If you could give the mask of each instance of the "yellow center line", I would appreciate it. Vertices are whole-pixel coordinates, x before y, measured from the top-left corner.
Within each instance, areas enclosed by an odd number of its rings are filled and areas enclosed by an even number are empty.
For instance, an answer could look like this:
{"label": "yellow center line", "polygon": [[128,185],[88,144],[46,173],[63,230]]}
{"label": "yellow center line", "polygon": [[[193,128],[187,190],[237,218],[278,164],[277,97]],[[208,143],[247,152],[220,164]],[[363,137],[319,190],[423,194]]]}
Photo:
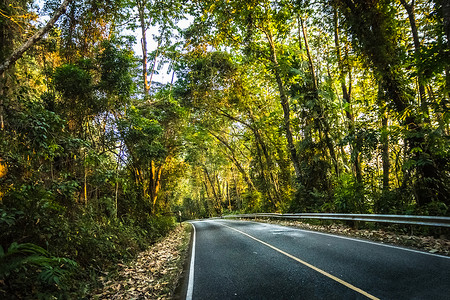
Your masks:
{"label": "yellow center line", "polygon": [[330,274],[329,273],[318,268],[292,255],[274,246],[256,238],[244,232],[229,226],[222,224],[221,225],[231,229],[240,233],[266,246],[292,259],[312,269],[333,280],[371,299],[380,299],[347,282]]}

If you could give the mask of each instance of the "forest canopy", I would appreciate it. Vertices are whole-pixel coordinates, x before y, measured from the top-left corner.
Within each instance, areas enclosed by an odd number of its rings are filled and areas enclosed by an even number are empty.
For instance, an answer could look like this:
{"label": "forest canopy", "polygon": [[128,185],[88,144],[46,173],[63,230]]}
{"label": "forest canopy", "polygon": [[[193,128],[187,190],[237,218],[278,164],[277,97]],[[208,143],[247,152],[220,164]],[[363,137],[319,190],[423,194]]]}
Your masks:
{"label": "forest canopy", "polygon": [[[75,268],[89,270],[125,255],[131,255],[170,230],[179,211],[183,220],[243,212],[326,212],[435,215],[450,216],[450,2],[442,0],[277,0],[197,0],[187,1],[169,0],[44,0],[0,0],[0,206],[1,258],[9,267],[0,269],[0,294],[20,288],[23,268],[36,272],[36,290],[67,295],[77,289],[67,281]],[[162,72],[171,80],[158,81]]]}

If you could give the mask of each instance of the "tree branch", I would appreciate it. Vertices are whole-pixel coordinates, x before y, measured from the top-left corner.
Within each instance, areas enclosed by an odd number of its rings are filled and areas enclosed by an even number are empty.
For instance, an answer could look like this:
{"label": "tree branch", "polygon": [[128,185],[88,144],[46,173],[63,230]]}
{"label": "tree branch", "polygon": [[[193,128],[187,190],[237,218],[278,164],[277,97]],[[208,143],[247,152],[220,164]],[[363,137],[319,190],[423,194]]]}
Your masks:
{"label": "tree branch", "polygon": [[0,66],[0,76],[26,52],[29,48],[42,39],[45,34],[50,30],[62,14],[66,11],[67,7],[73,0],[64,0],[60,7],[56,10],[52,18],[48,22],[45,26],[38,31],[23,44],[10,55]]}

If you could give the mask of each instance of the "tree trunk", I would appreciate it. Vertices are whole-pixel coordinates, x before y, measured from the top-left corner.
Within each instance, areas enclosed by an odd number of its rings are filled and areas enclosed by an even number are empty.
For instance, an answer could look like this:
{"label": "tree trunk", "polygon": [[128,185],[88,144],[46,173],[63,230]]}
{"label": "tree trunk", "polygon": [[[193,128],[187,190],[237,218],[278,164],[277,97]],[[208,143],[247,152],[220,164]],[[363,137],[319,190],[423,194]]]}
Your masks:
{"label": "tree trunk", "polygon": [[302,48],[301,34],[302,28],[300,18],[300,17],[297,13],[297,18],[298,34],[298,40],[299,50],[302,50],[303,46]]}
{"label": "tree trunk", "polygon": [[227,180],[226,185],[226,195],[228,204],[228,208],[231,213],[232,210],[231,201],[230,197],[229,184]]}
{"label": "tree trunk", "polygon": [[88,203],[87,190],[87,168],[85,164],[86,164],[86,154],[84,154],[84,199],[85,205],[86,207]]}
{"label": "tree trunk", "polygon": [[52,17],[43,28],[39,30],[23,44],[10,55],[0,66],[0,75],[2,75],[9,67],[11,65],[17,61],[26,51],[36,43],[41,40],[46,33],[52,28],[55,23],[59,18],[66,10],[68,5],[75,0],[65,0],[58,9],[57,9]]}
{"label": "tree trunk", "polygon": [[300,17],[300,22],[303,34],[306,52],[307,54],[309,66],[313,84],[313,89],[317,99],[318,99],[318,88],[314,65],[313,63],[309,45],[308,41],[308,37],[305,24],[304,25],[304,21],[302,17]]}
{"label": "tree trunk", "polygon": [[426,95],[425,91],[424,80],[422,72],[418,65],[420,58],[420,54],[421,48],[417,26],[415,16],[415,0],[412,0],[411,4],[409,4],[404,0],[399,0],[407,12],[410,24],[414,45],[415,58],[416,64],[418,85],[419,93],[420,105],[423,115],[424,113],[424,118],[429,124],[430,120],[427,114],[429,114]]}
{"label": "tree trunk", "polygon": [[[447,49],[450,53],[450,1],[446,0],[441,0],[442,2],[442,11],[443,21],[444,31],[447,38]],[[446,68],[446,88],[448,92],[448,96],[450,97],[450,68],[448,65]]]}
{"label": "tree trunk", "polygon": [[3,73],[0,76],[0,130],[4,130],[5,127],[4,122],[4,118],[3,105],[4,107],[3,99],[5,92],[4,88],[6,85],[6,79]]}
{"label": "tree trunk", "polygon": [[203,183],[206,191],[207,201],[206,205],[208,209],[208,214],[210,217],[212,216],[211,211],[215,209],[214,200],[211,196],[208,187],[208,180],[206,175],[204,172],[204,178],[205,176]]}
{"label": "tree trunk", "polygon": [[[13,41],[10,36],[14,33],[6,26],[6,22],[2,22],[0,26],[0,61],[4,61],[10,52],[13,48]],[[6,95],[7,87],[8,86],[7,81],[7,77],[4,72],[0,76],[0,130],[4,130],[5,126],[4,117],[4,110],[3,106],[4,104],[3,100]],[[10,0],[0,0],[0,9],[5,9],[9,4]],[[0,167],[1,170],[1,164]]]}
{"label": "tree trunk", "polygon": [[161,175],[163,167],[161,166],[155,166],[155,164],[153,160],[151,161],[150,176],[150,183],[149,185],[151,202],[153,207],[153,212],[155,212],[156,206],[156,202],[158,197],[158,193],[160,189],[161,179]]}
{"label": "tree trunk", "polygon": [[146,36],[147,28],[145,21],[145,12],[146,0],[136,0],[136,4],[138,11],[142,37],[141,40],[141,46],[143,58],[142,59],[142,74],[144,85],[144,96],[148,96],[150,88],[149,86],[148,79],[148,61],[147,44],[147,40]]}
{"label": "tree trunk", "polygon": [[211,135],[212,135],[228,149],[231,153],[231,155],[229,155],[229,159],[233,162],[243,177],[245,182],[246,182],[250,190],[256,190],[256,189],[253,183],[245,170],[236,158],[234,149],[222,138],[214,133],[210,131],[209,131]]}
{"label": "tree trunk", "polygon": [[300,16],[300,21],[302,29],[304,39],[305,47],[308,59],[309,66],[312,79],[314,96],[316,100],[317,104],[316,104],[319,109],[320,119],[316,121],[318,122],[320,128],[322,122],[324,126],[322,129],[324,133],[325,141],[331,157],[335,169],[336,175],[339,175],[339,169],[333,143],[330,137],[330,128],[327,120],[323,113],[323,109],[319,102],[319,93],[316,75],[314,66],[308,41],[308,37],[306,27],[302,18]]}
{"label": "tree trunk", "polygon": [[390,175],[390,170],[389,149],[389,137],[387,132],[388,120],[386,116],[386,114],[384,114],[382,118],[382,133],[381,137],[382,147],[382,155],[383,177],[383,191],[388,191],[390,187],[389,179]]}
{"label": "tree trunk", "polygon": [[275,46],[272,34],[270,30],[264,32],[265,33],[269,43],[271,56],[271,61],[274,66],[274,72],[280,96],[281,105],[283,109],[284,119],[284,127],[289,150],[291,156],[291,160],[293,164],[297,179],[301,179],[301,170],[297,153],[294,142],[293,137],[291,130],[290,117],[290,109],[287,95],[285,91],[283,83],[281,77],[278,64]]}
{"label": "tree trunk", "polygon": [[221,184],[218,176],[217,174],[215,180],[217,182],[217,186],[218,202],[220,202],[221,203],[223,199],[223,193],[221,188]]}
{"label": "tree trunk", "polygon": [[[334,33],[336,53],[338,62],[339,75],[339,79],[341,86],[343,98],[345,114],[348,120],[347,127],[350,134],[355,133],[354,118],[352,110],[351,95],[351,80],[350,80],[348,90],[346,85],[344,65],[342,60],[342,56],[340,48],[339,28],[338,19],[338,12],[336,7],[334,7],[334,13],[333,15],[335,31]],[[360,183],[362,182],[362,174],[360,162],[360,157],[358,149],[351,145],[352,156],[354,157],[353,166],[354,171],[357,182]]]}
{"label": "tree trunk", "polygon": [[155,55],[153,62],[152,68],[150,76],[150,79],[148,85],[149,90],[151,87],[153,77],[156,67],[157,57],[158,59],[161,43],[163,38],[164,32],[164,30],[163,30],[159,39],[158,42]]}
{"label": "tree trunk", "polygon": [[[279,190],[275,182],[275,179],[272,172],[272,169],[275,169],[272,161],[269,154],[268,155],[267,147],[264,142],[258,129],[255,125],[254,116],[251,110],[249,108],[248,113],[252,123],[251,125],[233,116],[222,110],[220,110],[219,114],[226,117],[230,119],[238,122],[251,130],[255,138],[256,147],[257,151],[258,162],[262,171],[263,181],[264,179],[265,186],[269,187],[269,183],[273,187],[276,200],[279,202],[282,200],[279,194]],[[266,169],[268,169],[270,180],[270,182],[267,181],[266,176]],[[267,167],[265,167],[262,160],[263,154],[267,163]],[[270,190],[267,190],[269,194],[269,199],[272,199],[270,194]]]}
{"label": "tree trunk", "polygon": [[275,200],[279,203],[281,200],[280,193],[275,180],[273,172],[277,169],[276,168],[270,155],[265,142],[264,141],[258,128],[255,123],[255,118],[252,110],[248,108],[248,113],[252,124],[251,129],[255,137],[255,141],[259,144],[263,153],[266,163],[267,167],[261,171],[265,172],[267,170],[270,182],[270,186],[273,188]]}
{"label": "tree trunk", "polygon": [[152,84],[153,76],[155,71],[157,59],[159,52],[159,50],[160,44],[158,43],[156,51],[157,51],[153,61],[152,68],[149,81],[148,84],[148,89],[150,89]]}
{"label": "tree trunk", "polygon": [[215,200],[217,201],[215,202],[220,202],[219,199],[218,195],[215,188],[215,184],[211,178],[211,177],[206,167],[203,167],[204,172],[206,176],[211,187],[212,192]]}
{"label": "tree trunk", "polygon": [[352,113],[351,102],[351,89],[347,89],[344,72],[344,68],[342,58],[340,47],[339,29],[338,20],[338,15],[337,10],[338,9],[334,8],[334,24],[335,30],[334,34],[335,38],[335,44],[336,52],[338,63],[339,75],[339,79],[341,86],[343,97],[344,102],[346,105],[345,109],[345,113],[349,122],[348,126],[349,130],[353,131],[354,127],[354,117]]}
{"label": "tree trunk", "polygon": [[263,179],[262,191],[266,193],[267,194],[267,198],[269,201],[269,202],[273,203],[273,200],[270,187],[271,187],[271,185],[266,176],[266,169],[263,162],[262,158],[263,156],[261,152],[262,151],[260,143],[259,144],[257,140],[255,147],[256,145],[257,152],[257,156],[258,162],[260,166],[262,179]]}
{"label": "tree trunk", "polygon": [[[404,115],[412,99],[406,83],[406,71],[402,71],[402,52],[395,38],[396,34],[395,29],[390,25],[393,20],[393,15],[388,13],[391,8],[387,2],[364,0],[357,1],[349,0],[338,1],[342,7],[346,18],[353,25],[351,29],[353,36],[359,43],[364,54],[370,60],[376,76],[380,83],[384,98],[391,102],[399,116]],[[405,118],[399,120],[406,130],[405,144],[407,148],[405,155],[406,159],[412,159],[418,163],[414,166],[414,172],[405,171],[404,185],[410,176],[414,175],[414,180],[409,182],[414,186],[418,206],[423,206],[436,199],[445,202],[449,197],[447,189],[443,187],[439,173],[445,169],[436,162],[435,157],[425,139],[425,135],[418,115],[408,114]],[[421,151],[410,152],[414,149],[421,149]]]}
{"label": "tree trunk", "polygon": [[450,1],[446,0],[441,0],[442,2],[442,11],[443,21],[444,31],[447,38],[447,47],[450,52]]}

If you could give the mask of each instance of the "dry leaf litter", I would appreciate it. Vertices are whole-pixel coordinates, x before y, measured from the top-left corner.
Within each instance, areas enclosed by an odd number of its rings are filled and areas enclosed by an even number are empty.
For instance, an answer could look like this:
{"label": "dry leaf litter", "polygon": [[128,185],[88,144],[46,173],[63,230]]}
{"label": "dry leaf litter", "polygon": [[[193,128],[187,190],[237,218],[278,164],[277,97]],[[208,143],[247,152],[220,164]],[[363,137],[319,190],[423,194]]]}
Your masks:
{"label": "dry leaf litter", "polygon": [[178,227],[165,238],[137,256],[137,258],[127,265],[123,264],[119,264],[120,269],[118,278],[113,280],[106,277],[100,278],[103,289],[92,296],[92,299],[106,299],[110,300],[115,299],[171,299],[173,295],[179,279],[183,270],[183,264],[190,234],[185,229],[186,225]]}

